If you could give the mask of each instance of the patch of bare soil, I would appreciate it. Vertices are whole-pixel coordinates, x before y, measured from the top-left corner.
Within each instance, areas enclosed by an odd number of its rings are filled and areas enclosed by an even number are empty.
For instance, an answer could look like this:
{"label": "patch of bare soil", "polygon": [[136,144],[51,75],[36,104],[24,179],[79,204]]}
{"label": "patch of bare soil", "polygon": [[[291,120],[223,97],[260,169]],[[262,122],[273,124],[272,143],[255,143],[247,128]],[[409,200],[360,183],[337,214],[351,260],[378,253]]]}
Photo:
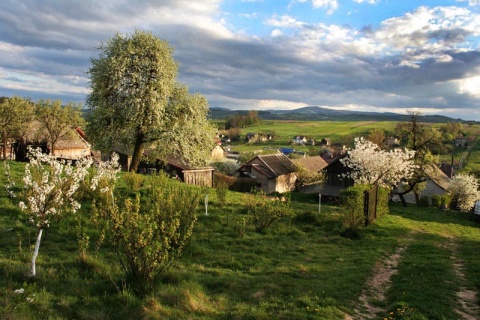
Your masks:
{"label": "patch of bare soil", "polygon": [[407,247],[408,246],[401,246],[390,256],[382,260],[376,262],[373,275],[367,280],[366,287],[362,292],[358,300],[357,306],[354,310],[355,314],[353,317],[349,315],[345,316],[345,320],[356,319],[369,319],[376,318],[381,313],[385,314],[388,311],[378,306],[374,305],[373,301],[384,301],[386,292],[388,291],[391,282],[390,280],[393,275],[397,273],[397,268],[403,254]]}
{"label": "patch of bare soil", "polygon": [[[462,319],[467,320],[476,320],[480,319],[480,308],[477,303],[477,297],[478,293],[474,290],[464,287],[460,287],[460,290],[456,293],[459,303],[459,307],[455,311]],[[453,269],[458,277],[462,283],[468,283],[464,271],[464,265],[463,261],[456,256],[456,246],[454,243],[452,246],[452,251],[453,255],[450,257],[453,261]]]}

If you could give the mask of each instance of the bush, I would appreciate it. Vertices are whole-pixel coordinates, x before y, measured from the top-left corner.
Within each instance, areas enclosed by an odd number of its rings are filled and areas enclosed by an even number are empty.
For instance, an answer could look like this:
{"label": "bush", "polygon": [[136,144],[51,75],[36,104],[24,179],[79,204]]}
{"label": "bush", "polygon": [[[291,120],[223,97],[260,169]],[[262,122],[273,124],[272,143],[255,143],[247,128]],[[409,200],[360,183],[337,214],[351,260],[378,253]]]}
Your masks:
{"label": "bush", "polygon": [[222,181],[221,183],[217,183],[215,187],[216,197],[217,195],[218,204],[220,208],[223,208],[226,202],[227,197],[228,185],[227,183]]}
{"label": "bush", "polygon": [[357,230],[364,226],[365,222],[364,211],[364,192],[370,187],[366,185],[356,185],[346,189],[341,192],[341,204],[343,211],[342,220],[343,224],[346,229]]}
{"label": "bush", "polygon": [[[107,207],[94,205],[94,213],[108,221],[107,238],[114,247],[121,265],[126,273],[128,279],[139,291],[148,290],[163,273],[171,266],[173,261],[180,256],[192,233],[196,217],[195,212],[202,195],[200,189],[172,182],[164,175],[149,178],[154,180],[136,194],[134,199],[127,198],[122,201],[112,201]],[[116,203],[123,204],[120,208]],[[109,204],[105,200],[102,204]],[[99,208],[104,210],[99,212]]]}
{"label": "bush", "polygon": [[420,197],[419,206],[422,207],[428,207],[430,204],[430,197],[426,196],[422,196]]}
{"label": "bush", "polygon": [[274,222],[290,215],[290,196],[284,196],[280,198],[272,198],[268,197],[262,192],[257,193],[247,194],[244,197],[245,206],[254,224],[256,232],[260,233],[264,231]]}
{"label": "bush", "polygon": [[441,207],[442,203],[442,196],[438,195],[434,195],[434,197],[433,195],[431,199],[432,201],[432,206],[439,208]]}
{"label": "bush", "polygon": [[229,189],[234,183],[235,183],[236,179],[235,177],[229,176],[226,175],[218,172],[214,172],[214,187],[216,187],[220,185],[227,185]]}
{"label": "bush", "polygon": [[122,177],[125,182],[130,191],[136,192],[139,191],[145,179],[145,176],[132,172],[126,172],[124,173],[123,173]]}
{"label": "bush", "polygon": [[249,192],[256,188],[257,184],[256,180],[252,178],[237,178],[234,183],[229,189],[235,191],[240,192]]}
{"label": "bush", "polygon": [[[343,223],[345,228],[355,230],[359,229],[365,225],[364,204],[364,192],[373,187],[371,186],[358,184],[341,191],[341,204],[344,211],[342,218]],[[386,188],[378,187],[378,191],[376,205],[376,218],[380,218],[389,212],[388,202],[389,196],[389,190]]]}

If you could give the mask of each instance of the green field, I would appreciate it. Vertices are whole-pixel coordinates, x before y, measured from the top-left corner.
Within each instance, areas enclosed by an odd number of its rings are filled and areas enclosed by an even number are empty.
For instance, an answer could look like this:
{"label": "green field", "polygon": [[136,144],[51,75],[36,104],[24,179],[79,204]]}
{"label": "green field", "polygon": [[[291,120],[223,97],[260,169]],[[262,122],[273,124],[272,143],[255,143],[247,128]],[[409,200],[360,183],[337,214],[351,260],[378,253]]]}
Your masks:
{"label": "green field", "polygon": [[369,132],[375,129],[382,129],[386,131],[393,132],[397,122],[380,122],[376,121],[354,122],[313,121],[309,122],[305,121],[266,121],[262,124],[241,129],[243,137],[247,132],[275,132],[276,140],[281,141],[291,141],[295,136],[302,135],[312,139],[319,140],[323,138],[330,138],[334,142],[341,140],[341,138],[347,135],[362,136],[367,136]]}
{"label": "green field", "polygon": [[[480,283],[480,260],[478,256],[480,241],[480,225],[470,214],[426,208],[391,206],[389,214],[354,238],[345,237],[341,222],[342,210],[338,205],[324,204],[319,214],[318,197],[292,193],[292,216],[275,224],[264,234],[257,234],[250,223],[244,226],[241,222],[245,215],[243,194],[228,192],[226,207],[220,208],[215,191],[211,190],[207,216],[203,206],[196,211],[198,218],[191,241],[183,255],[148,295],[135,294],[124,280],[112,248],[105,245],[96,250],[94,244],[98,237],[97,225],[89,221],[91,203],[83,203],[80,213],[83,228],[91,235],[88,254],[80,259],[77,240],[78,220],[71,216],[51,226],[43,239],[37,264],[38,278],[30,279],[27,275],[36,231],[6,195],[3,185],[5,176],[0,175],[0,286],[0,319],[346,319],[347,314],[356,320],[361,313],[370,319],[463,319],[455,310],[470,314],[473,320],[478,315]],[[14,176],[20,178],[23,164],[11,163]],[[379,277],[389,272],[389,282],[378,282]],[[472,300],[461,295],[468,292],[476,293]],[[24,293],[14,293],[23,287]],[[462,308],[462,301],[468,305]]]}
{"label": "green field", "polygon": [[[232,143],[231,150],[241,152],[270,153],[281,147],[294,148],[298,151],[303,151],[308,152],[312,150],[309,146],[292,145],[293,138],[298,135],[303,135],[310,139],[320,140],[323,138],[330,138],[333,143],[340,143],[347,144],[347,147],[353,147],[353,137],[367,137],[370,132],[374,129],[379,129],[384,130],[386,136],[393,136],[397,122],[384,122],[376,121],[354,122],[318,121],[264,121],[262,124],[241,128],[241,141]],[[464,170],[468,172],[476,172],[480,171],[480,143],[477,143],[475,147],[471,149]],[[244,141],[246,133],[273,133],[276,138],[272,141],[248,144]],[[465,148],[455,147],[451,154],[446,154],[438,156],[439,163],[451,163],[453,155],[455,165],[458,163],[462,155],[466,150]],[[464,125],[464,132],[467,136],[480,137],[480,125]],[[313,149],[313,152],[318,153],[321,147],[316,145]],[[442,124],[424,124],[428,126],[438,127]],[[221,126],[220,121],[216,124]]]}

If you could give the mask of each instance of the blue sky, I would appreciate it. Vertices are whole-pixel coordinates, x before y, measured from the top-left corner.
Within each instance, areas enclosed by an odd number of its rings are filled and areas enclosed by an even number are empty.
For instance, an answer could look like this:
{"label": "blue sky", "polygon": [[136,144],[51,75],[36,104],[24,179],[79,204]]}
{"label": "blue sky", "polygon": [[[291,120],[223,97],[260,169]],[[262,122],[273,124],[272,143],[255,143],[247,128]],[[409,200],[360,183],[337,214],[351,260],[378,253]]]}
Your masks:
{"label": "blue sky", "polygon": [[87,72],[90,66],[90,59],[98,54],[96,48],[116,32],[131,33],[136,29],[147,30],[170,43],[175,49],[174,55],[180,66],[179,80],[189,86],[192,91],[205,95],[211,106],[235,109],[289,109],[314,105],[338,109],[404,113],[415,108],[426,114],[440,114],[456,118],[480,120],[480,0],[419,1],[409,0],[139,0],[83,0],[3,0],[0,12],[0,96],[20,95],[35,100],[42,98],[60,99],[64,102],[84,103],[89,90]]}

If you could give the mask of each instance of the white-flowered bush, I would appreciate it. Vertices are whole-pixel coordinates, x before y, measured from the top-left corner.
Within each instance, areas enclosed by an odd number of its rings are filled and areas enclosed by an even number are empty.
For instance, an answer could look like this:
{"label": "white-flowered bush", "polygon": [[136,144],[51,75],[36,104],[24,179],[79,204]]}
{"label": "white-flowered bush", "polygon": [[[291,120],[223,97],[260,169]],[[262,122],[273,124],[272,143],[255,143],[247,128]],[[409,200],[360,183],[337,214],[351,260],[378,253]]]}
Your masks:
{"label": "white-flowered bush", "polygon": [[[80,203],[75,199],[74,195],[81,183],[89,173],[89,169],[93,163],[92,159],[88,158],[80,159],[73,166],[71,161],[58,160],[52,155],[43,154],[40,149],[29,149],[29,158],[30,162],[26,164],[23,179],[23,200],[19,202],[20,209],[29,216],[29,220],[40,229],[44,229],[48,227],[51,219],[67,211],[76,212],[80,207]],[[11,181],[9,181],[10,186],[15,184]]]}
{"label": "white-flowered bush", "polygon": [[[29,221],[38,228],[37,238],[32,259],[31,272],[32,277],[36,275],[35,262],[39,248],[43,230],[49,227],[52,221],[60,219],[61,215],[67,212],[75,213],[82,206],[76,199],[75,195],[84,180],[90,173],[90,169],[93,163],[92,159],[87,157],[77,160],[74,165],[72,161],[58,160],[52,155],[48,155],[41,152],[40,148],[34,149],[30,148],[28,152],[29,163],[25,165],[25,170],[23,178],[23,188],[21,192],[19,204],[20,209],[28,216]],[[118,161],[118,156],[114,156],[111,162],[104,163],[100,164],[91,180],[92,183],[90,188],[93,190],[98,187],[98,182],[102,179],[116,180],[116,174],[119,168]],[[7,189],[11,197],[17,197],[12,188],[16,185],[10,176],[8,166],[5,166],[8,178]],[[109,190],[100,190],[105,192]]]}
{"label": "white-flowered bush", "polygon": [[457,201],[457,208],[463,211],[468,211],[472,209],[474,205],[476,200],[480,200],[480,196],[479,185],[477,178],[473,175],[469,174],[458,174],[453,178],[449,187],[449,192],[452,196],[453,199]]}
{"label": "white-flowered bush", "polygon": [[348,155],[340,161],[347,167],[352,170],[343,176],[348,178],[352,178],[355,184],[360,184],[379,185],[384,187],[391,188],[399,183],[401,179],[407,179],[413,176],[416,167],[414,160],[415,151],[406,149],[394,149],[389,151],[383,150],[376,144],[362,138],[355,138],[355,147],[348,151]]}

